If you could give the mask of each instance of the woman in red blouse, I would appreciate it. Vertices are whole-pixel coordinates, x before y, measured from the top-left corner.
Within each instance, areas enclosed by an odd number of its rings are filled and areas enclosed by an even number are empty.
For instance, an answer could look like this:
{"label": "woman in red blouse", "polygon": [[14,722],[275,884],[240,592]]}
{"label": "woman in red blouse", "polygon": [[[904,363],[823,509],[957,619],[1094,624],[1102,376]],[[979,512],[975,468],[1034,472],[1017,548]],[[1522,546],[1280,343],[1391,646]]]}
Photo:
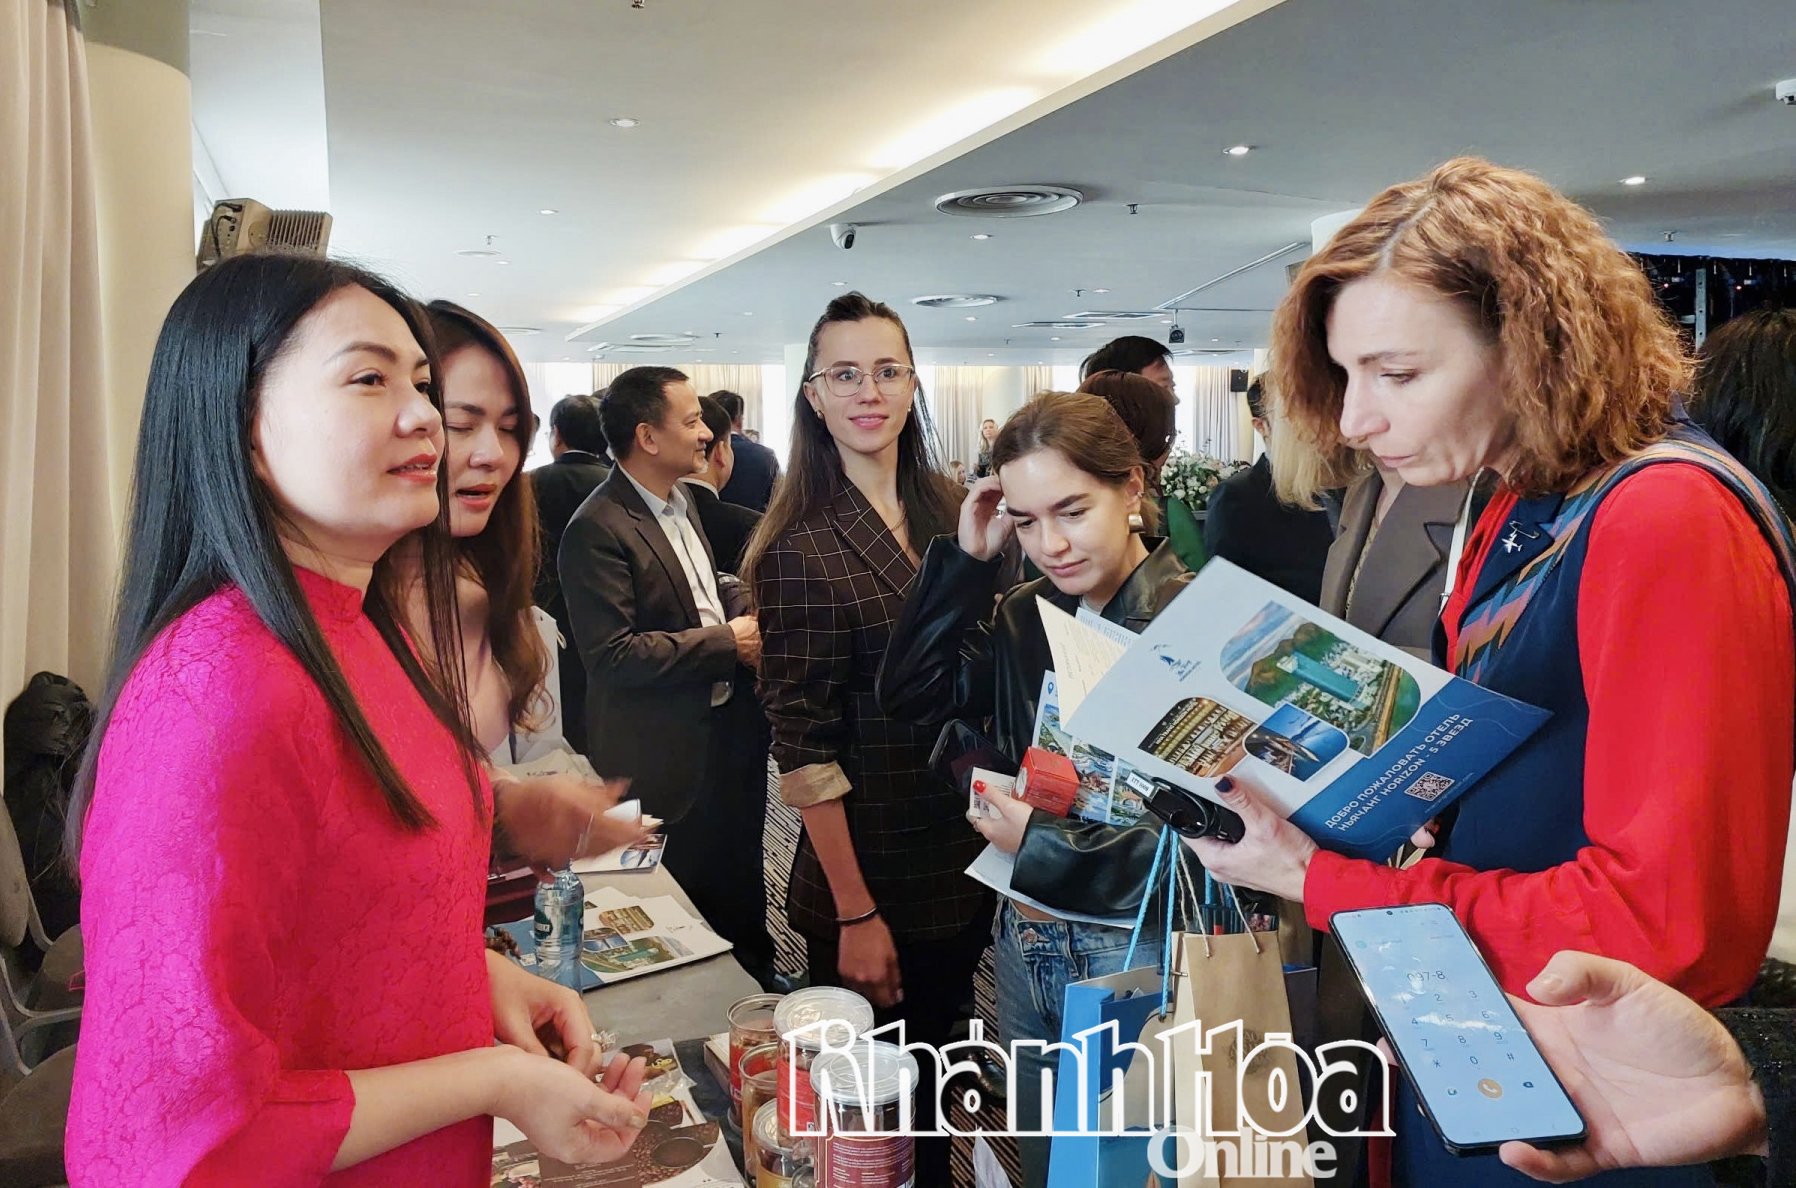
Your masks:
{"label": "woman in red blouse", "polygon": [[570,1160],[611,1158],[628,1147],[647,1115],[640,1062],[613,1061],[599,1085],[589,1020],[577,997],[484,950],[480,926],[491,807],[456,665],[436,688],[426,677],[381,582],[393,543],[422,528],[428,629],[437,654],[454,654],[454,596],[441,494],[442,422],[416,307],[388,285],[343,263],[252,255],[223,262],[194,280],[168,314],[152,364],[138,446],[132,516],[112,661],[93,741],[70,810],[70,853],[79,856],[88,989],[68,1124],[67,1161],[72,1184],[486,1184],[493,1113],[510,1118],[548,1152]]}
{"label": "woman in red blouse", "polygon": [[[1244,777],[1223,794],[1247,821],[1241,844],[1193,843],[1218,878],[1300,900],[1315,928],[1343,909],[1436,901],[1454,908],[1508,991],[1519,995],[1556,950],[1578,949],[1631,962],[1711,1007],[1739,997],[1750,985],[1770,939],[1789,815],[1796,700],[1788,527],[1758,482],[1673,411],[1690,375],[1681,339],[1639,270],[1587,212],[1529,174],[1464,158],[1383,193],[1305,265],[1275,317],[1271,383],[1282,410],[1274,469],[1283,496],[1301,502],[1353,478],[1357,450],[1419,486],[1463,481],[1489,468],[1501,485],[1469,537],[1436,641],[1436,661],[1481,684],[1553,712],[1548,725],[1457,802],[1433,855],[1406,870],[1326,852],[1268,808]],[[1523,1182],[1494,1158],[1454,1159],[1400,1097],[1393,1178],[1409,1184]],[[1707,1183],[1684,1173],[1629,1172],[1622,1184]]]}

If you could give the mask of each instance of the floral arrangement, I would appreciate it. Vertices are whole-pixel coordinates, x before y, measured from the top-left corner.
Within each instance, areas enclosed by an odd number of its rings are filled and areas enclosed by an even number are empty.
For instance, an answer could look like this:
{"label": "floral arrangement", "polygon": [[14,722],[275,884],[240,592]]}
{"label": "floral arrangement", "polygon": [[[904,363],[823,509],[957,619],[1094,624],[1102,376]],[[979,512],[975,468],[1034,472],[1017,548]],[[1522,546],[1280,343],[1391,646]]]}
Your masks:
{"label": "floral arrangement", "polygon": [[1210,495],[1223,481],[1248,468],[1246,463],[1222,460],[1206,454],[1174,451],[1162,469],[1160,477],[1163,491],[1168,498],[1178,499],[1193,512],[1205,509]]}

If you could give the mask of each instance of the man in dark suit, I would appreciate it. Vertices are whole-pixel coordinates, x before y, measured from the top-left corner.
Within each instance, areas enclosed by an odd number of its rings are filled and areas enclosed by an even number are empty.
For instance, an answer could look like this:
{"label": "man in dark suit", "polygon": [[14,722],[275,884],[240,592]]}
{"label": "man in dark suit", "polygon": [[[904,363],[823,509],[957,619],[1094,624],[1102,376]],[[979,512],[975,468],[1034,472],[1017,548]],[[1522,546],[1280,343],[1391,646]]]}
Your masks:
{"label": "man in dark suit", "polygon": [[[1223,557],[1307,602],[1319,602],[1324,567],[1333,536],[1327,514],[1321,510],[1309,511],[1284,505],[1275,495],[1269,456],[1263,455],[1251,468],[1224,481],[1210,496],[1204,528],[1205,546],[1211,555]],[[1247,397],[1255,430],[1269,442],[1274,428],[1268,416],[1261,382],[1257,377],[1248,389]]]}
{"label": "man in dark suit", "polygon": [[732,426],[729,443],[733,451],[735,464],[729,481],[720,488],[719,495],[725,501],[761,513],[766,511],[779,475],[779,463],[774,451],[743,436],[744,400],[739,394],[726,390],[719,390],[710,394],[724,409],[730,418]]}
{"label": "man in dark suit", "polygon": [[728,413],[720,403],[710,397],[701,397],[702,418],[713,437],[706,454],[706,470],[682,479],[687,486],[720,572],[738,575],[740,563],[750,537],[761,519],[761,514],[745,507],[723,501],[719,493],[728,484],[734,465],[734,452],[730,435],[731,423]]}
{"label": "man in dark suit", "polygon": [[772,973],[772,943],[766,932],[762,865],[744,833],[761,834],[766,790],[748,804],[716,760],[735,746],[741,724],[762,717],[746,690],[760,661],[760,633],[754,616],[736,612],[746,601],[735,582],[721,580],[682,478],[703,468],[709,439],[696,392],[685,375],[670,368],[640,366],[614,379],[599,407],[615,468],[575,512],[560,545],[559,572],[577,649],[586,669],[588,755],[601,774],[630,778],[645,812],[664,818],[668,842],[663,862],[717,932],[733,943],[744,966],[759,977]]}
{"label": "man in dark suit", "polygon": [[544,541],[534,587],[534,602],[554,618],[561,638],[558,665],[564,735],[575,750],[584,753],[587,745],[584,713],[586,685],[585,671],[572,645],[567,613],[557,577],[557,556],[564,529],[578,507],[611,470],[600,423],[597,397],[579,394],[561,398],[550,411],[552,461],[529,472]]}

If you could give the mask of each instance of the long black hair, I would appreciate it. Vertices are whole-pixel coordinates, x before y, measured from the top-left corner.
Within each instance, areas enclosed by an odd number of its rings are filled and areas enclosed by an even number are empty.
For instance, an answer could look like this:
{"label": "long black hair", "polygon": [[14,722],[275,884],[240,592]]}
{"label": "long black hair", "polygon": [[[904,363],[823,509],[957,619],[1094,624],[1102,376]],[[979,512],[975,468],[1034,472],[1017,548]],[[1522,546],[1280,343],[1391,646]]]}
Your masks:
{"label": "long black hair", "polygon": [[[310,609],[277,532],[282,515],[251,465],[251,438],[262,380],[305,316],[333,294],[348,287],[364,288],[398,311],[436,369],[429,327],[416,305],[382,278],[342,262],[290,255],[254,254],[225,260],[194,279],[176,300],[164,323],[153,355],[137,445],[131,509],[107,678],[67,817],[67,859],[75,866],[85,817],[93,798],[98,757],[117,698],[146,649],[174,620],[223,587],[236,587],[319,688],[338,724],[364,758],[396,819],[410,829],[432,825],[431,813],[406,783],[367,720]],[[378,565],[363,607],[413,685],[456,741],[477,814],[483,814],[461,666],[443,665],[442,687],[432,683],[406,641],[382,571],[392,551]],[[446,492],[448,466],[439,468],[437,521],[420,532],[430,632],[436,655],[460,655]]]}
{"label": "long black hair", "polygon": [[[458,562],[469,568],[488,596],[488,637],[493,655],[510,686],[506,720],[515,727],[538,724],[551,661],[530,613],[542,546],[534,488],[523,469],[536,428],[525,372],[503,334],[486,319],[452,302],[437,300],[425,307],[438,355],[443,361],[462,349],[482,349],[498,361],[507,378],[516,417],[511,435],[519,447],[518,465],[498,497],[482,533],[453,542]],[[452,398],[439,376],[436,386],[440,400]]]}
{"label": "long black hair", "polygon": [[1688,410],[1691,417],[1767,486],[1787,515],[1796,515],[1796,309],[1764,309],[1729,320],[1707,338],[1699,354],[1694,393]]}
{"label": "long black hair", "polygon": [[[885,318],[899,328],[908,362],[915,363],[907,329],[894,309],[855,290],[832,299],[810,333],[806,359],[794,399],[792,444],[788,471],[745,551],[743,575],[752,588],[754,570],[769,547],[797,524],[831,502],[845,481],[839,451],[822,418],[813,410],[804,395],[806,378],[815,371],[820,335],[828,325]],[[964,490],[942,471],[936,439],[920,383],[898,440],[897,494],[907,520],[907,536],[918,550],[934,537],[954,530]]]}

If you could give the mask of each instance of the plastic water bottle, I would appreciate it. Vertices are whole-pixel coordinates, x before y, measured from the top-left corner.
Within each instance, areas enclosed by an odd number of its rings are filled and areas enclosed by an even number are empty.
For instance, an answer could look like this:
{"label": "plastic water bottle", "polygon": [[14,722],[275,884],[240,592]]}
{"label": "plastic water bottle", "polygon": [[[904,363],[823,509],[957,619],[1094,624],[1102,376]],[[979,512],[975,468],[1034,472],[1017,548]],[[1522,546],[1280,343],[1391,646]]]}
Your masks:
{"label": "plastic water bottle", "polygon": [[583,931],[584,889],[579,877],[568,867],[557,872],[553,882],[539,884],[535,895],[533,924],[538,974],[555,982],[577,988],[579,983],[579,955]]}

